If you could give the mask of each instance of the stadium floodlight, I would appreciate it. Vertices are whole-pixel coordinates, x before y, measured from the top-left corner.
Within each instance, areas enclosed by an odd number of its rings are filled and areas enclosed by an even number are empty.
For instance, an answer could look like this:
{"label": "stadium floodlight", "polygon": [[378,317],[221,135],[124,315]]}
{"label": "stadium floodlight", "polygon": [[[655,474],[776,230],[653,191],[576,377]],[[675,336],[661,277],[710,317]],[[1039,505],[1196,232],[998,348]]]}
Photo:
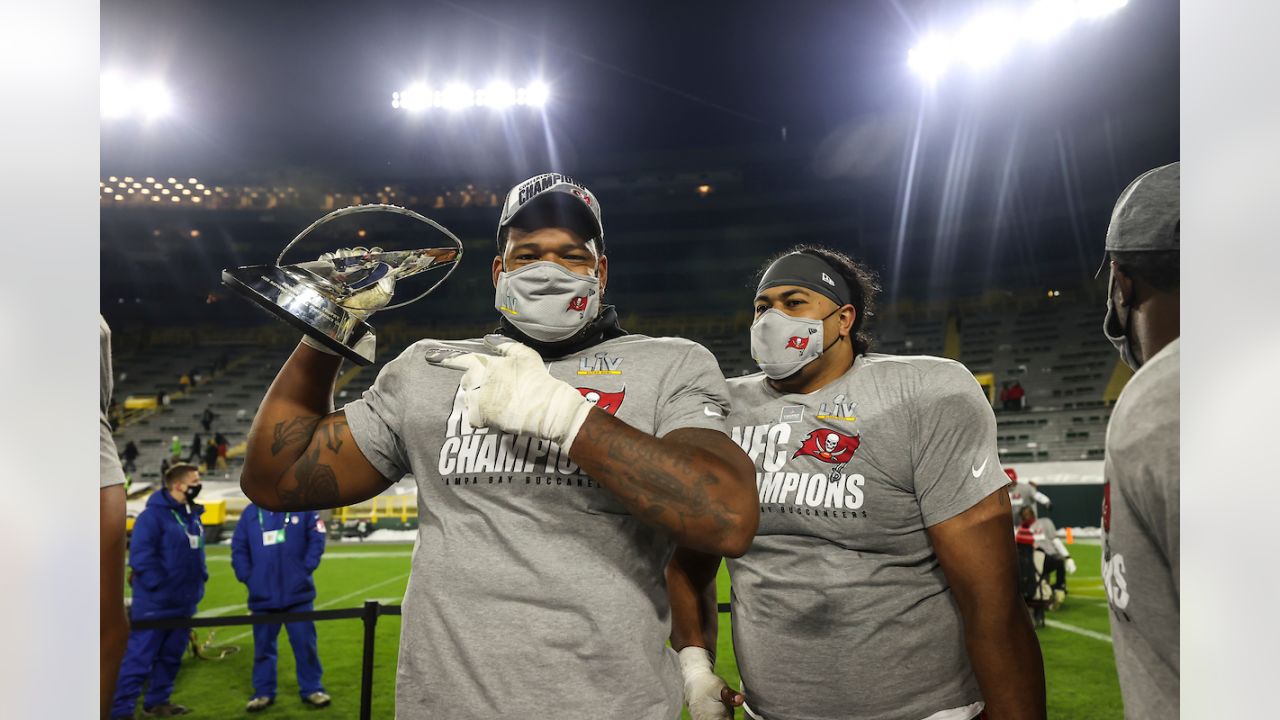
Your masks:
{"label": "stadium floodlight", "polygon": [[171,114],[173,104],[171,95],[167,87],[159,80],[132,80],[115,73],[109,72],[100,77],[100,116],[107,119],[120,119],[134,117],[149,121]]}
{"label": "stadium floodlight", "polygon": [[475,93],[471,87],[464,83],[449,83],[445,88],[441,97],[441,106],[450,110],[458,110],[475,105]]}
{"label": "stadium floodlight", "polygon": [[972,20],[961,30],[956,39],[957,52],[961,59],[973,67],[981,69],[992,66],[1011,50],[1018,40],[1018,29],[1015,17],[1007,11],[992,8]]}
{"label": "stadium floodlight", "polygon": [[420,111],[430,107],[432,94],[425,84],[416,83],[403,90],[393,94],[392,108],[402,109],[412,112]]}
{"label": "stadium floodlight", "polygon": [[535,82],[526,87],[526,102],[529,106],[538,107],[543,107],[549,98],[550,91],[548,86],[541,82]]}
{"label": "stadium floodlight", "polygon": [[466,82],[458,81],[447,83],[442,89],[432,90],[422,83],[415,83],[407,88],[392,93],[391,104],[394,109],[412,112],[436,108],[458,111],[473,107],[487,107],[497,110],[505,110],[517,105],[536,107],[543,107],[549,99],[550,91],[547,85],[538,81],[526,87],[517,88],[502,80],[494,80],[482,88],[476,89]]}
{"label": "stadium floodlight", "polygon": [[935,80],[945,72],[952,60],[953,50],[951,43],[941,36],[935,34],[924,37],[908,54],[908,66],[915,72],[927,80],[931,81]]}
{"label": "stadium floodlight", "polygon": [[1055,38],[1071,26],[1078,18],[1078,4],[1073,0],[1039,0],[1030,6],[1023,17],[1023,34],[1032,40],[1043,42]]}
{"label": "stadium floodlight", "polygon": [[980,70],[992,66],[1020,43],[1028,41],[1045,42],[1059,36],[1079,20],[1103,18],[1126,6],[1129,0],[1034,0],[1025,10],[1016,13],[1004,7],[989,7],[951,36],[932,34],[923,38],[908,53],[908,67],[928,81],[934,81],[956,61],[962,61],[973,69]]}
{"label": "stadium floodlight", "polygon": [[505,109],[515,104],[516,100],[516,91],[509,83],[498,81],[489,84],[482,92],[477,94],[477,104],[499,109]]}
{"label": "stadium floodlight", "polygon": [[1078,11],[1080,16],[1087,19],[1095,19],[1103,17],[1112,13],[1122,8],[1127,5],[1128,0],[1079,0],[1078,4]]}

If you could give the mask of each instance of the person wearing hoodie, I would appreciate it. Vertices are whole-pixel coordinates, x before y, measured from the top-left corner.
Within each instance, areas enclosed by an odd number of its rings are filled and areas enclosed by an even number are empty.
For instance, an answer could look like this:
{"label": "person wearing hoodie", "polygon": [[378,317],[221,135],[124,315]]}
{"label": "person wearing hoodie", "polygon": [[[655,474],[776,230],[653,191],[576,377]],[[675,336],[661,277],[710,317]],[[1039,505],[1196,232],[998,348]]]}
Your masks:
{"label": "person wearing hoodie", "polygon": [[[236,578],[248,587],[248,608],[255,613],[281,613],[310,612],[317,593],[312,575],[318,566],[325,548],[325,524],[316,511],[272,512],[251,503],[243,510],[232,537],[232,565]],[[285,623],[295,660],[297,681],[303,702],[314,707],[326,707],[331,701],[322,684],[322,669],[318,654],[316,624],[311,621]],[[254,692],[245,709],[251,712],[260,711],[274,703],[277,684],[277,641],[281,624],[258,624],[253,626],[255,650],[252,680]]]}
{"label": "person wearing hoodie", "polygon": [[[194,502],[202,487],[198,467],[178,462],[166,471],[163,486],[151,495],[135,522],[129,549],[130,582],[132,589],[131,617],[134,621],[192,617],[203,594],[208,575],[205,559],[203,527],[200,518],[204,507]],[[170,697],[188,639],[189,629],[178,628],[158,630],[134,630],[130,634],[118,678],[111,714],[111,718],[133,718],[138,697],[145,683],[147,687],[143,702],[143,713],[154,718],[188,714],[188,708],[170,703]]]}

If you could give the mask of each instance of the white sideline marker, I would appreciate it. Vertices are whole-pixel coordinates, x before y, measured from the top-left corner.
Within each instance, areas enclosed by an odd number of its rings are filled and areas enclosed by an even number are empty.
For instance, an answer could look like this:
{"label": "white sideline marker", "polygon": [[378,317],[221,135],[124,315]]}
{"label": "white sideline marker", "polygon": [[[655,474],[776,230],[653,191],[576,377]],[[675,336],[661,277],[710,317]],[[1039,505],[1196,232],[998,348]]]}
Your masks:
{"label": "white sideline marker", "polygon": [[1111,644],[1113,644],[1113,640],[1110,636],[1090,630],[1046,618],[1045,623],[1047,626],[1088,637]]}
{"label": "white sideline marker", "polygon": [[[412,552],[384,551],[360,552],[338,552],[326,552],[322,557],[322,563],[332,560],[343,560],[373,558],[407,558],[412,557]],[[205,558],[207,562],[230,562],[230,555],[219,555]]]}
{"label": "white sideline marker", "polygon": [[[371,590],[388,584],[406,579],[410,573],[405,573],[395,577],[384,580],[361,589],[329,600],[323,603],[314,606],[315,610],[323,609],[364,594]],[[248,637],[252,634],[252,629],[221,640],[222,643],[228,643]]]}

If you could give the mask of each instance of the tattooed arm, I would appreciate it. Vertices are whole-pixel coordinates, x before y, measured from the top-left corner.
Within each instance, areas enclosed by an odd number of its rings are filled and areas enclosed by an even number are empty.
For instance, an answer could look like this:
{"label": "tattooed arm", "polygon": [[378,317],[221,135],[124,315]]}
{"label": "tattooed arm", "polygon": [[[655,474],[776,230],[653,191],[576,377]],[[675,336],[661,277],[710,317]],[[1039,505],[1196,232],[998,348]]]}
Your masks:
{"label": "tattooed arm", "polygon": [[373,497],[386,489],[388,482],[369,462],[350,437],[344,412],[333,412],[332,396],[341,359],[300,344],[281,370],[267,392],[250,430],[241,482],[242,491],[257,505],[275,511],[322,509],[351,504]]}
{"label": "tattooed arm", "polygon": [[750,546],[759,522],[759,507],[754,485],[754,466],[746,454],[724,434],[714,430],[698,428],[677,429],[661,439],[638,430],[598,409],[592,409],[570,448],[570,457],[587,473],[618,496],[631,513],[643,521],[669,531],[680,545],[719,556],[740,557]]}

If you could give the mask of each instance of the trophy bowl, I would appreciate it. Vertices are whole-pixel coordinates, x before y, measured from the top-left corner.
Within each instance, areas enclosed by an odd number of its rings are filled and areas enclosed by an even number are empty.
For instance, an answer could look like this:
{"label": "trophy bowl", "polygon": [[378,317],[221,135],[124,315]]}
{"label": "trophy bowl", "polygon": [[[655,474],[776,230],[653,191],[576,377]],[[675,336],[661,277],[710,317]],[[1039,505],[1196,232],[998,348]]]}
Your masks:
{"label": "trophy bowl", "polygon": [[[462,243],[453,233],[434,221],[406,208],[381,203],[347,207],[332,212],[315,221],[286,245],[273,264],[248,266],[223,270],[221,277],[224,285],[341,356],[361,365],[369,365],[375,360],[376,334],[366,320],[361,301],[380,284],[384,286],[427,271],[445,269],[444,275],[417,296],[400,303],[387,305],[379,310],[400,308],[420,300],[440,286],[457,268],[463,253]],[[357,213],[395,213],[431,226],[450,240],[454,246],[395,251],[358,248],[346,255],[332,257],[327,252],[321,259],[293,264],[281,264],[285,254],[298,242],[326,223]]]}

